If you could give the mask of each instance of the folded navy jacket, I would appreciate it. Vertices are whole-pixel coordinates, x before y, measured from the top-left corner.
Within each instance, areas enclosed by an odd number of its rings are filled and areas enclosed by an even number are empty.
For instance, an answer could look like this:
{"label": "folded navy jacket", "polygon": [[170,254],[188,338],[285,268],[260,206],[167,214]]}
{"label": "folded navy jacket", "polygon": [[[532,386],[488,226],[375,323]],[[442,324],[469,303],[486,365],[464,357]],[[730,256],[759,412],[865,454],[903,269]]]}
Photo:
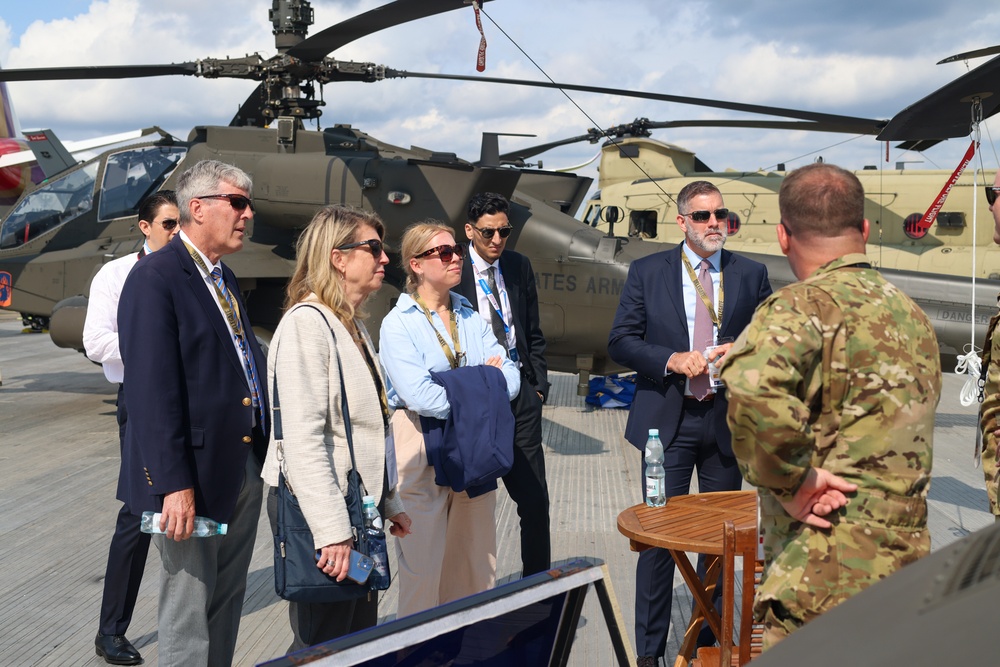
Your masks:
{"label": "folded navy jacket", "polygon": [[514,419],[507,393],[507,384],[501,370],[484,364],[457,368],[442,372],[431,371],[431,379],[444,387],[451,407],[449,418],[444,420],[422,416],[420,420],[429,464],[435,467],[435,482],[441,486],[447,486],[458,492],[466,491],[471,498],[496,489],[498,479],[509,471],[513,462]]}

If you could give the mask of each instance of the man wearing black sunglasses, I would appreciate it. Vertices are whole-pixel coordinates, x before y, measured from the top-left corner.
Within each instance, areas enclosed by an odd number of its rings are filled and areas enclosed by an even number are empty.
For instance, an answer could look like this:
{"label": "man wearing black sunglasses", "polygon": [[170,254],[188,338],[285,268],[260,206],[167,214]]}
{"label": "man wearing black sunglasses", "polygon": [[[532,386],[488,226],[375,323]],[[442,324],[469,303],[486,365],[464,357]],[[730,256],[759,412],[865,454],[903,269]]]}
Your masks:
{"label": "man wearing black sunglasses", "polygon": [[[757,305],[772,293],[765,266],[722,249],[728,232],[728,213],[718,188],[708,181],[693,181],[679,192],[677,222],[686,239],[678,247],[632,261],[609,338],[608,355],[619,364],[637,371],[636,389],[624,437],[643,453],[650,429],[658,429],[664,445],[665,496],[688,494],[693,471],[698,470],[698,492],[739,490],[742,480],[732,449],[726,418],[727,403],[724,389],[713,387],[708,376],[708,364],[723,357],[730,344],[715,345],[725,339],[734,339],[748,324]],[[665,651],[671,615],[674,561],[666,549],[650,549],[639,554],[636,572],[635,633],[639,667],[652,667]],[[706,623],[697,639],[699,647],[713,644],[714,638]],[[704,576],[704,555],[698,561],[699,576]],[[641,457],[642,478],[647,464]]]}
{"label": "man wearing black sunglasses", "polygon": [[521,370],[521,391],[511,404],[515,418],[514,463],[508,474],[503,477],[505,488],[517,507],[521,532],[522,575],[526,576],[549,569],[551,557],[549,521],[549,503],[542,443],[542,405],[548,390],[547,365],[544,355],[546,344],[540,325],[534,273],[528,257],[504,248],[512,230],[509,219],[510,203],[497,193],[479,193],[469,200],[465,230],[469,242],[469,260],[463,263],[461,282],[456,291],[466,297],[491,326],[498,340]]}
{"label": "man wearing black sunglasses", "polygon": [[[262,499],[261,463],[266,452],[270,423],[266,387],[266,360],[255,337],[235,275],[221,258],[242,249],[246,226],[253,216],[250,177],[236,166],[204,159],[180,174],[176,182],[181,231],[166,247],[135,265],[122,291],[118,314],[122,356],[125,369],[125,400],[128,411],[119,497],[136,513],[160,511],[163,534],[152,536],[161,558],[159,624],[159,665],[232,665],[243,600]],[[228,524],[227,535],[204,538],[192,537],[195,515]]]}
{"label": "man wearing black sunglasses", "polygon": [[[118,384],[117,416],[120,450],[123,451],[127,413],[123,397],[124,369],[119,347],[117,313],[120,294],[129,272],[141,258],[164,247],[176,234],[179,214],[175,193],[169,190],[163,190],[146,197],[138,208],[138,226],[144,237],[143,248],[105,264],[94,277],[91,283],[82,341],[89,359],[102,364],[107,381]],[[98,633],[95,640],[97,653],[111,664],[141,664],[142,656],[125,635],[131,619],[146,562],[150,538],[140,531],[140,518],[130,510],[128,504],[123,504],[119,512],[110,547],[102,600]]]}

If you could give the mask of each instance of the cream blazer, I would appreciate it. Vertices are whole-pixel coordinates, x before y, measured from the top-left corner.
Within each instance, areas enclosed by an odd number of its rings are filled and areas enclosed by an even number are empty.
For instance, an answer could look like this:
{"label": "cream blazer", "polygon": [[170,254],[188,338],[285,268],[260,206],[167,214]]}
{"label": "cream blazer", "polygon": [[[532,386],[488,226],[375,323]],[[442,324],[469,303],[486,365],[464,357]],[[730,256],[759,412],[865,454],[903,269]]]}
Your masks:
{"label": "cream blazer", "polygon": [[[281,319],[270,345],[268,357],[268,388],[273,392],[275,374],[277,378],[284,440],[282,444],[284,473],[299,502],[317,548],[344,541],[353,536],[344,498],[346,491],[346,476],[351,466],[341,405],[341,380],[337,362],[338,355],[343,368],[356,462],[367,491],[378,501],[383,491],[385,459],[385,434],[379,396],[368,365],[348,331],[332,311],[311,296],[291,309]],[[280,463],[273,429],[261,477],[270,486],[277,486]],[[389,518],[403,511],[402,502],[393,488],[385,495],[385,513]],[[376,365],[377,372],[381,373],[372,343],[362,322],[355,322]],[[330,329],[336,334],[336,344]]]}

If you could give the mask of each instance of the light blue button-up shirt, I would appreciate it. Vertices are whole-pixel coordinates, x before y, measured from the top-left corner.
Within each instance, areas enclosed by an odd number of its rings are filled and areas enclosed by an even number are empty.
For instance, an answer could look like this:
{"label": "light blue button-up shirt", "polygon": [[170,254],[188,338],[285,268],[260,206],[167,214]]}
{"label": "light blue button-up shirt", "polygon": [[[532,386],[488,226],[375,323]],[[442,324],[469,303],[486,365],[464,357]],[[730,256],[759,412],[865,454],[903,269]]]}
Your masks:
{"label": "light blue button-up shirt", "polygon": [[[422,310],[409,294],[402,294],[394,307],[383,320],[380,332],[380,359],[385,372],[387,396],[390,407],[411,409],[421,415],[445,420],[451,412],[444,387],[433,382],[430,371],[441,372],[451,369],[440,342]],[[512,401],[520,390],[520,372],[499,344],[489,325],[473,308],[465,297],[451,291],[452,307],[456,311],[461,351],[465,355],[463,365],[482,365],[489,357],[499,356],[504,360],[500,369],[506,379],[508,396]],[[454,353],[452,338],[437,312],[431,312],[434,327]]]}

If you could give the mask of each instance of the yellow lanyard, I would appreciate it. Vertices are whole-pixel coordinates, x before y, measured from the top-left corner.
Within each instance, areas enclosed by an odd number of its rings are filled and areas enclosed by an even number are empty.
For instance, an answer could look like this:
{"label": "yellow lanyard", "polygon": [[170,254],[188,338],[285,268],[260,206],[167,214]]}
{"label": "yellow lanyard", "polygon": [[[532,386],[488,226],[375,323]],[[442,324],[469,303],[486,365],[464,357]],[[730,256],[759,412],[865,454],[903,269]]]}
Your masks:
{"label": "yellow lanyard", "polygon": [[421,308],[437,337],[447,360],[453,369],[460,366],[465,355],[461,351],[457,320],[456,314],[454,310],[450,310],[451,329],[451,335],[454,345],[454,353],[450,348],[440,333],[434,325],[430,310],[425,304],[419,294],[414,291],[413,296],[415,301]]}
{"label": "yellow lanyard", "polygon": [[712,300],[709,298],[695,272],[686,253],[682,250],[681,254],[684,265],[697,293],[708,311],[712,321],[716,328],[720,330],[724,301],[724,286],[723,282],[724,278],[723,273],[719,271],[719,290],[718,313],[715,312],[712,306]]}
{"label": "yellow lanyard", "polygon": [[[235,299],[230,306],[230,300],[223,294],[210,271],[199,253],[184,241],[185,248],[186,247],[195,263],[203,270],[211,281],[219,303],[232,330],[237,337],[243,339],[243,333],[240,318],[239,307]],[[234,307],[237,311],[234,313]]]}
{"label": "yellow lanyard", "polygon": [[388,428],[389,414],[388,409],[387,396],[377,368],[373,359],[369,352],[366,339],[367,337],[360,334],[360,325],[355,322],[355,327],[359,334],[359,339],[360,345],[364,359],[368,367],[379,394],[380,406],[382,411],[384,426]]}

